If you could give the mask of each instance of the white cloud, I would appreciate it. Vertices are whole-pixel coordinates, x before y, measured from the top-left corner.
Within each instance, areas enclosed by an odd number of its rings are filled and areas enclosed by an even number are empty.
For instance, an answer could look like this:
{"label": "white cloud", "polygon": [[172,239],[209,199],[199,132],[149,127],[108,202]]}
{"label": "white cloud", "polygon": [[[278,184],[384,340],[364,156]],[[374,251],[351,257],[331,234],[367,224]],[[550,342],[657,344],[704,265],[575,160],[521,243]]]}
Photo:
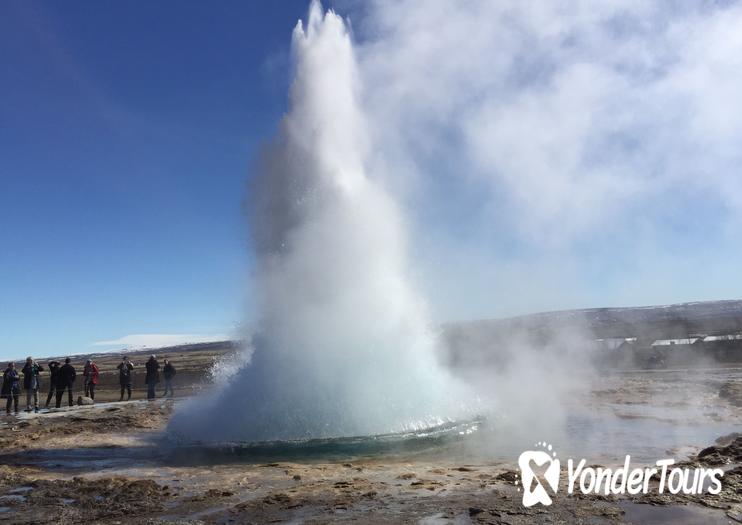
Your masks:
{"label": "white cloud", "polygon": [[538,242],[572,241],[579,236],[619,223],[635,212],[638,200],[648,203],[657,198],[686,197],[696,191],[712,192],[721,205],[739,209],[742,190],[738,168],[742,155],[738,146],[742,133],[742,32],[742,6],[699,2],[678,5],[661,2],[533,2],[474,0],[466,2],[377,0],[362,24],[361,68],[376,136],[387,165],[416,165],[421,172],[436,170],[439,157],[448,157],[458,169],[446,175],[485,185],[492,194],[492,211],[498,220]]}
{"label": "white cloud", "polygon": [[114,340],[100,341],[92,343],[91,346],[113,346],[131,349],[156,348],[187,344],[213,342],[231,340],[230,336],[226,334],[132,334]]}

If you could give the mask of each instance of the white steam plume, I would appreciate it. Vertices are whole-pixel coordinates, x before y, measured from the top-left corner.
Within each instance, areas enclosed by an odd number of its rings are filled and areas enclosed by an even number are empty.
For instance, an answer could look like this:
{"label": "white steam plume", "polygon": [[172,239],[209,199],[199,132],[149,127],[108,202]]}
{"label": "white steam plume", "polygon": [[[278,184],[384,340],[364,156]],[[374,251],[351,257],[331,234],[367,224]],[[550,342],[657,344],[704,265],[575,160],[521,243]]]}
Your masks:
{"label": "white steam plume", "polygon": [[537,311],[593,306],[649,304],[738,297],[742,292],[734,264],[742,254],[737,241],[742,223],[742,180],[740,176],[742,125],[742,2],[695,0],[680,3],[661,0],[530,2],[518,0],[371,0],[363,4],[363,16],[354,16],[354,29],[359,39],[358,55],[379,163],[394,167],[390,183],[409,190],[405,198],[423,235],[412,235],[419,258],[431,268],[422,268],[431,310],[441,320],[506,316]]}
{"label": "white steam plume", "polygon": [[[176,414],[170,429],[187,438],[202,440],[270,440],[362,435],[409,430],[436,424],[460,415],[460,388],[436,362],[435,351],[436,339],[430,330],[424,305],[408,283],[404,224],[391,197],[364,172],[370,145],[363,113],[358,105],[359,85],[351,40],[343,20],[332,12],[324,14],[318,2],[312,2],[306,27],[299,22],[292,37],[296,67],[289,112],[284,119],[278,141],[266,151],[251,196],[251,223],[257,254],[257,280],[262,317],[252,360],[203,407],[198,401]],[[213,407],[230,407],[229,417],[214,418]]]}

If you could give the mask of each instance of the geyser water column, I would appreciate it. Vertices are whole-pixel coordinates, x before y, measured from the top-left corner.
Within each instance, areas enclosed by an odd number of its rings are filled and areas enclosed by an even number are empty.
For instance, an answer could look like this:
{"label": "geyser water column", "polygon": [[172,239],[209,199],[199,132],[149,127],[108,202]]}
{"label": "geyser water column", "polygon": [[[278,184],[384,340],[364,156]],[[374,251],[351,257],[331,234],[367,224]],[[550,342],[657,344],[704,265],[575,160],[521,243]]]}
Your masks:
{"label": "geyser water column", "polygon": [[239,372],[207,399],[190,401],[177,412],[169,429],[183,438],[206,441],[261,441],[365,435],[416,430],[460,417],[463,410],[461,388],[436,361],[434,338],[423,303],[411,288],[408,278],[403,220],[390,196],[363,171],[370,145],[358,97],[359,83],[351,40],[342,18],[313,2],[305,28],[300,21],[293,33],[295,76],[290,97],[290,110],[283,120],[279,137],[264,153],[250,196],[251,226],[257,258],[256,281],[261,317],[252,355]]}

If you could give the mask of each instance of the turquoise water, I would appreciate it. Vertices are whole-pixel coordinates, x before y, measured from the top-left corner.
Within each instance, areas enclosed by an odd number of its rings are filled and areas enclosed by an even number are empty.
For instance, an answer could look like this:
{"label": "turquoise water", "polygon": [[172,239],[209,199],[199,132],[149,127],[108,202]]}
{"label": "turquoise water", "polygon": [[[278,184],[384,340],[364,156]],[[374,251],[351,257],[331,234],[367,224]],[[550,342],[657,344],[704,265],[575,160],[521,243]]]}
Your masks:
{"label": "turquoise water", "polygon": [[448,423],[420,431],[395,434],[287,441],[272,441],[252,443],[227,442],[223,443],[192,443],[184,444],[170,438],[166,441],[170,446],[167,459],[178,464],[199,463],[203,457],[216,462],[263,462],[280,460],[285,461],[310,461],[314,460],[331,461],[375,457],[414,457],[432,454],[440,455],[442,451],[459,449],[476,434],[487,428],[487,420],[482,417],[468,421]]}

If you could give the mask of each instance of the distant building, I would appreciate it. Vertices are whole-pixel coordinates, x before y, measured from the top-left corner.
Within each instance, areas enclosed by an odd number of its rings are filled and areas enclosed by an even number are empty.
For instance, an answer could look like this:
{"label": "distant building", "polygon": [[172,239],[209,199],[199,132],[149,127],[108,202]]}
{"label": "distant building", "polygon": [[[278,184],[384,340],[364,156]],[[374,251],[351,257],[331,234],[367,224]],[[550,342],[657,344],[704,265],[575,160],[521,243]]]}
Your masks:
{"label": "distant building", "polygon": [[638,338],[634,337],[628,338],[623,338],[620,343],[614,350],[618,352],[623,352],[634,351],[637,344]]}
{"label": "distant building", "polygon": [[634,359],[634,348],[637,340],[634,336],[629,338],[602,338],[589,341],[588,345],[588,349],[592,351],[594,362],[600,366],[605,366],[611,368],[629,368],[635,366]]}
{"label": "distant building", "polygon": [[729,334],[727,335],[718,335],[705,337],[703,342],[706,352],[715,359],[720,362],[742,362],[742,334]]}
{"label": "distant building", "polygon": [[652,343],[651,347],[661,347],[670,346],[675,347],[690,346],[698,344],[703,342],[703,339],[700,337],[692,337],[694,338],[672,339],[666,339],[656,340]]}
{"label": "distant building", "polygon": [[652,354],[654,358],[665,367],[682,366],[686,366],[695,364],[707,357],[703,342],[703,337],[687,337],[689,338],[665,339],[655,340],[651,346]]}
{"label": "distant building", "polygon": [[704,338],[704,343],[728,342],[737,341],[742,341],[742,334],[732,334],[730,335],[726,335],[708,336]]}
{"label": "distant building", "polygon": [[593,349],[607,351],[616,351],[625,345],[636,343],[636,337],[632,338],[601,338],[592,340],[589,345]]}

